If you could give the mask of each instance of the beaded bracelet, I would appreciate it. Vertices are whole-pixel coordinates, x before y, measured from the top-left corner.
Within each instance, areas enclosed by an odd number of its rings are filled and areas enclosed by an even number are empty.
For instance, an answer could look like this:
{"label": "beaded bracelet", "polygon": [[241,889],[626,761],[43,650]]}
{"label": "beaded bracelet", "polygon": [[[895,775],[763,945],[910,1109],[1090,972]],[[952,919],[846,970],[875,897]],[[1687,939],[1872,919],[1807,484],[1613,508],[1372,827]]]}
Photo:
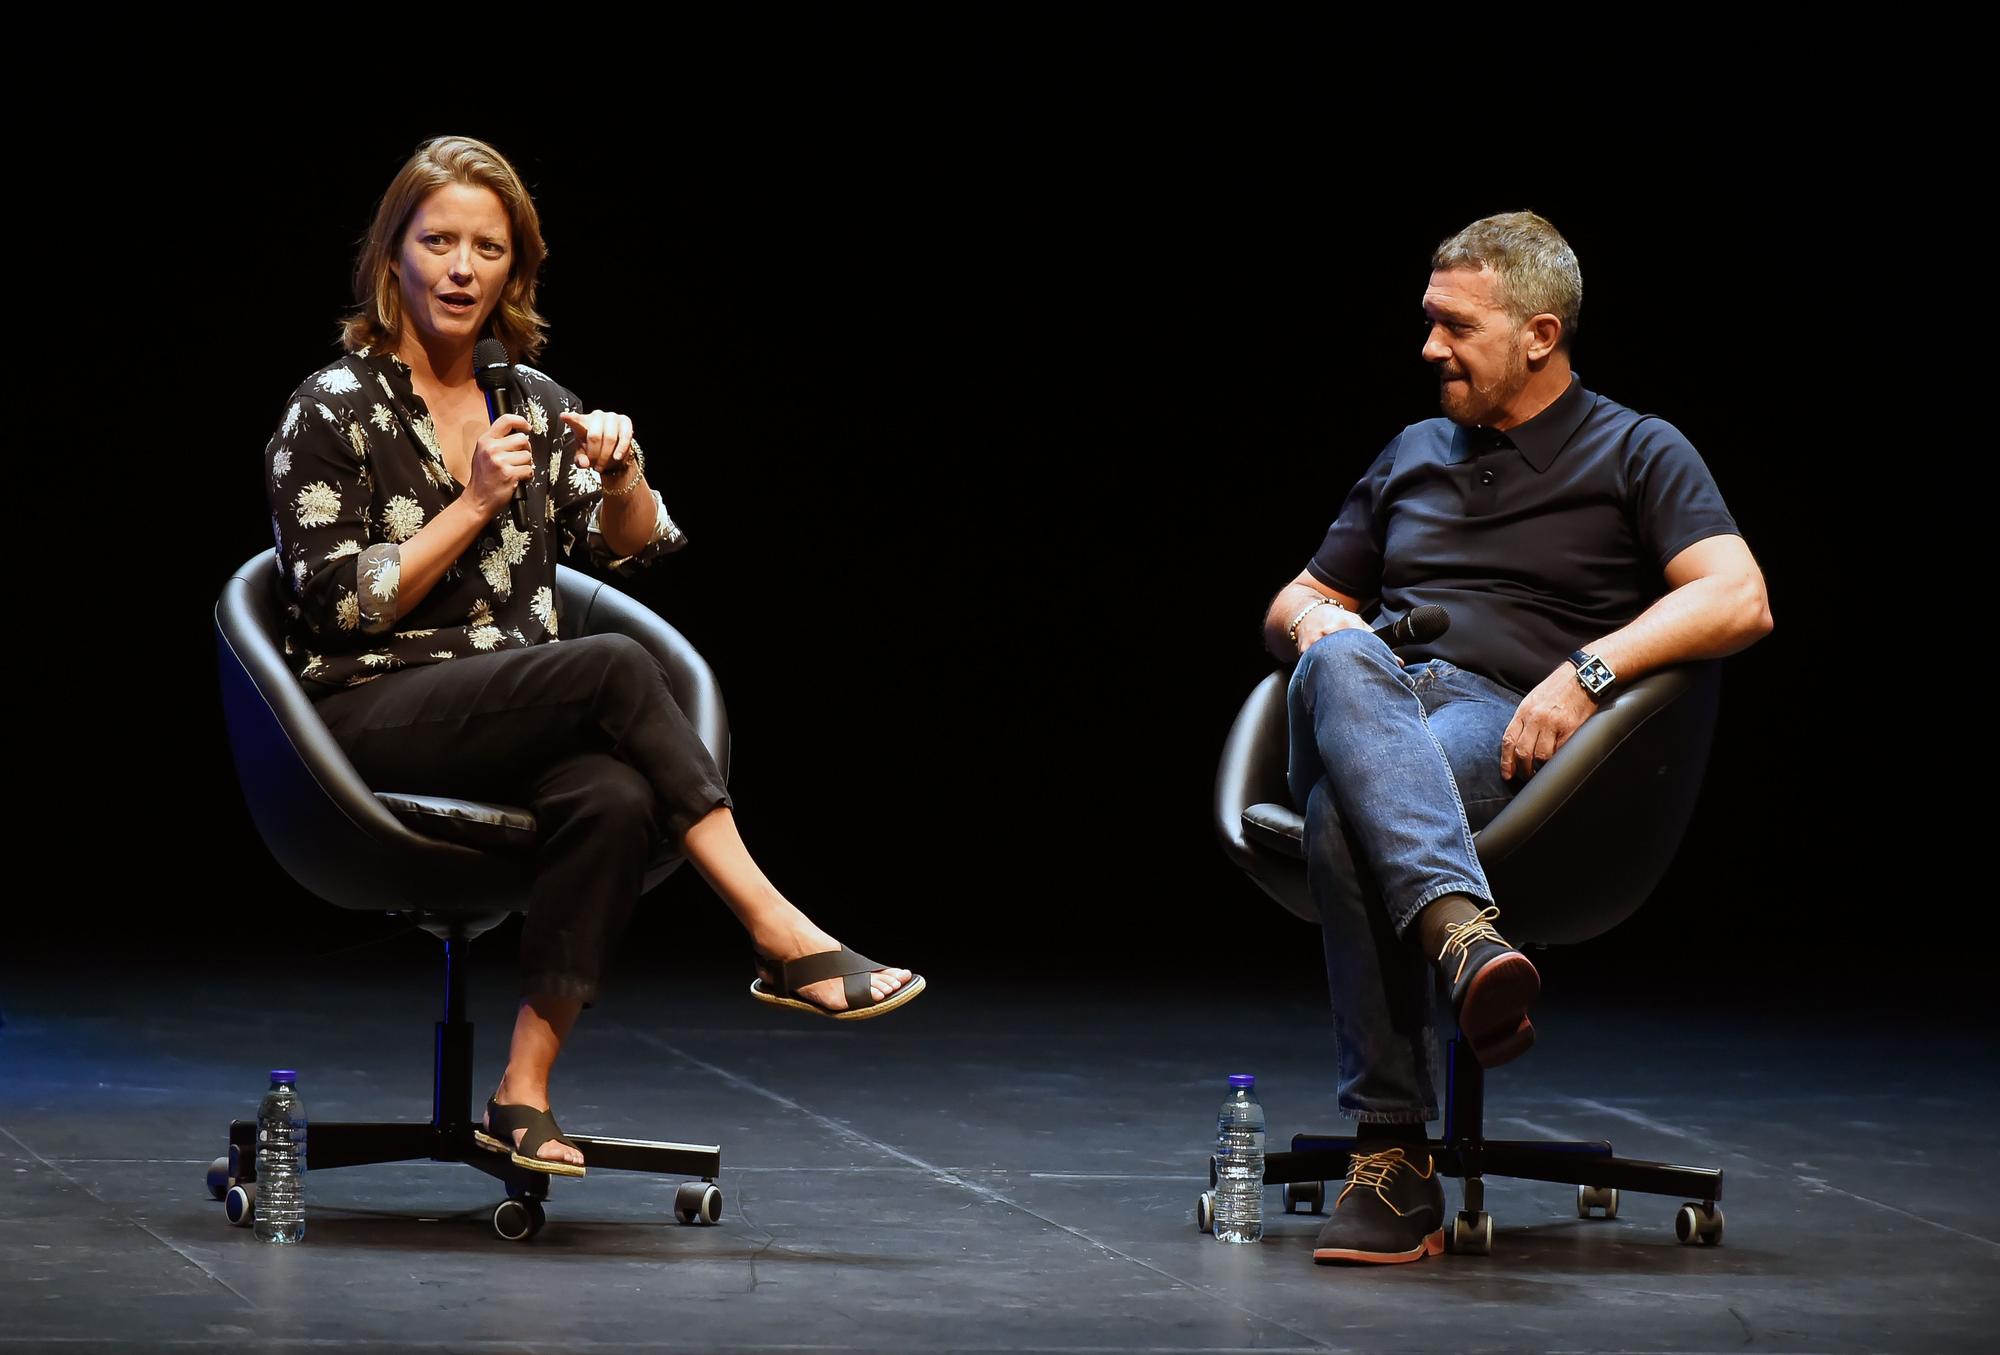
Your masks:
{"label": "beaded bracelet", "polygon": [[1347,610],[1335,599],[1320,597],[1311,602],[1294,616],[1287,629],[1288,638],[1296,645],[1298,627],[1311,612],[1322,606],[1332,606],[1341,610]]}

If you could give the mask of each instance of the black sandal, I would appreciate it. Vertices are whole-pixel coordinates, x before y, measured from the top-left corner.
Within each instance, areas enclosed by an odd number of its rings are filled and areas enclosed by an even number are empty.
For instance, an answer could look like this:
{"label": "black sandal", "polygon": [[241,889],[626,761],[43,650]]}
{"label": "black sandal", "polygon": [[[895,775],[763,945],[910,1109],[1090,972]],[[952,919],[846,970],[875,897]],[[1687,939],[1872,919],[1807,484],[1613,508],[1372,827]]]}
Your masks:
{"label": "black sandal", "polygon": [[474,1137],[479,1146],[495,1152],[508,1153],[515,1165],[545,1174],[579,1178],[587,1174],[584,1166],[526,1155],[512,1146],[511,1140],[515,1130],[527,1130],[521,1141],[523,1146],[537,1148],[553,1140],[575,1149],[575,1144],[564,1136],[550,1112],[523,1105],[504,1105],[490,1099],[487,1106],[487,1126],[474,1129]]}
{"label": "black sandal", "polygon": [[[823,952],[776,964],[752,952],[760,976],[749,986],[753,997],[768,1004],[792,1008],[837,1020],[861,1020],[883,1015],[917,997],[926,988],[926,980],[918,974],[881,1000],[875,999],[868,975],[887,968],[843,946],[840,950]],[[847,1008],[837,1011],[803,997],[800,988],[831,978],[842,978]],[[770,973],[773,967],[779,971],[774,979]]]}

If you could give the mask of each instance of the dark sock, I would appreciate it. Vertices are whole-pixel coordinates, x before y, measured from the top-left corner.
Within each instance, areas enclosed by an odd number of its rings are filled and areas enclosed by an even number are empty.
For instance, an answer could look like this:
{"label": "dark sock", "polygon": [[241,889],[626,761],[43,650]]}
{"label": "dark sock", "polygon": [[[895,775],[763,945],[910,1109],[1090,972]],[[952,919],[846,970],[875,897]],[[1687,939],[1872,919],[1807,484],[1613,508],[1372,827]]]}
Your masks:
{"label": "dark sock", "polygon": [[1420,1148],[1428,1143],[1426,1124],[1421,1122],[1397,1123],[1360,1122],[1357,1127],[1357,1146],[1361,1152],[1378,1152],[1391,1147]]}
{"label": "dark sock", "polygon": [[1464,894],[1447,894],[1435,899],[1421,910],[1414,922],[1414,928],[1421,948],[1427,959],[1436,962],[1449,936],[1447,928],[1454,925],[1463,925],[1474,920],[1486,905]]}

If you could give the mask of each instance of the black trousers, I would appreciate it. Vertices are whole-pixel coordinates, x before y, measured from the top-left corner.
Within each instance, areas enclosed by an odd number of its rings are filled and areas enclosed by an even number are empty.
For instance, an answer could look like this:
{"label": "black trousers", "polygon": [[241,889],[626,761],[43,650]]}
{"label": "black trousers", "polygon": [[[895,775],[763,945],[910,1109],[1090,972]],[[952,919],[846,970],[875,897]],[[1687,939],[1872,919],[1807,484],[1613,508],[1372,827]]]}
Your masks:
{"label": "black trousers", "polygon": [[608,954],[629,922],[649,862],[662,838],[677,846],[692,825],[729,799],[715,763],[671,693],[664,673],[645,647],[623,635],[598,635],[467,657],[406,669],[321,697],[316,707],[361,776],[378,789],[520,804],[535,813],[540,835],[536,872],[522,942],[521,989],[595,1002]]}

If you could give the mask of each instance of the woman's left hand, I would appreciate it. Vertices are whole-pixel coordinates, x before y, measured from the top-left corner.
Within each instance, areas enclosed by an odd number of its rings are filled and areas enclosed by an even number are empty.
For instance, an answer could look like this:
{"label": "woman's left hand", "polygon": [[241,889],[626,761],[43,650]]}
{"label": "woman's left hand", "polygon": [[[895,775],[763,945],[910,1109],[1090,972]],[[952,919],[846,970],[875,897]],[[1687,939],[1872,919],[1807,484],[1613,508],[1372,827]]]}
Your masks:
{"label": "woman's left hand", "polygon": [[633,422],[628,416],[609,411],[595,410],[585,415],[565,411],[559,417],[571,432],[574,463],[615,479],[625,474],[624,464],[629,457],[633,436]]}

